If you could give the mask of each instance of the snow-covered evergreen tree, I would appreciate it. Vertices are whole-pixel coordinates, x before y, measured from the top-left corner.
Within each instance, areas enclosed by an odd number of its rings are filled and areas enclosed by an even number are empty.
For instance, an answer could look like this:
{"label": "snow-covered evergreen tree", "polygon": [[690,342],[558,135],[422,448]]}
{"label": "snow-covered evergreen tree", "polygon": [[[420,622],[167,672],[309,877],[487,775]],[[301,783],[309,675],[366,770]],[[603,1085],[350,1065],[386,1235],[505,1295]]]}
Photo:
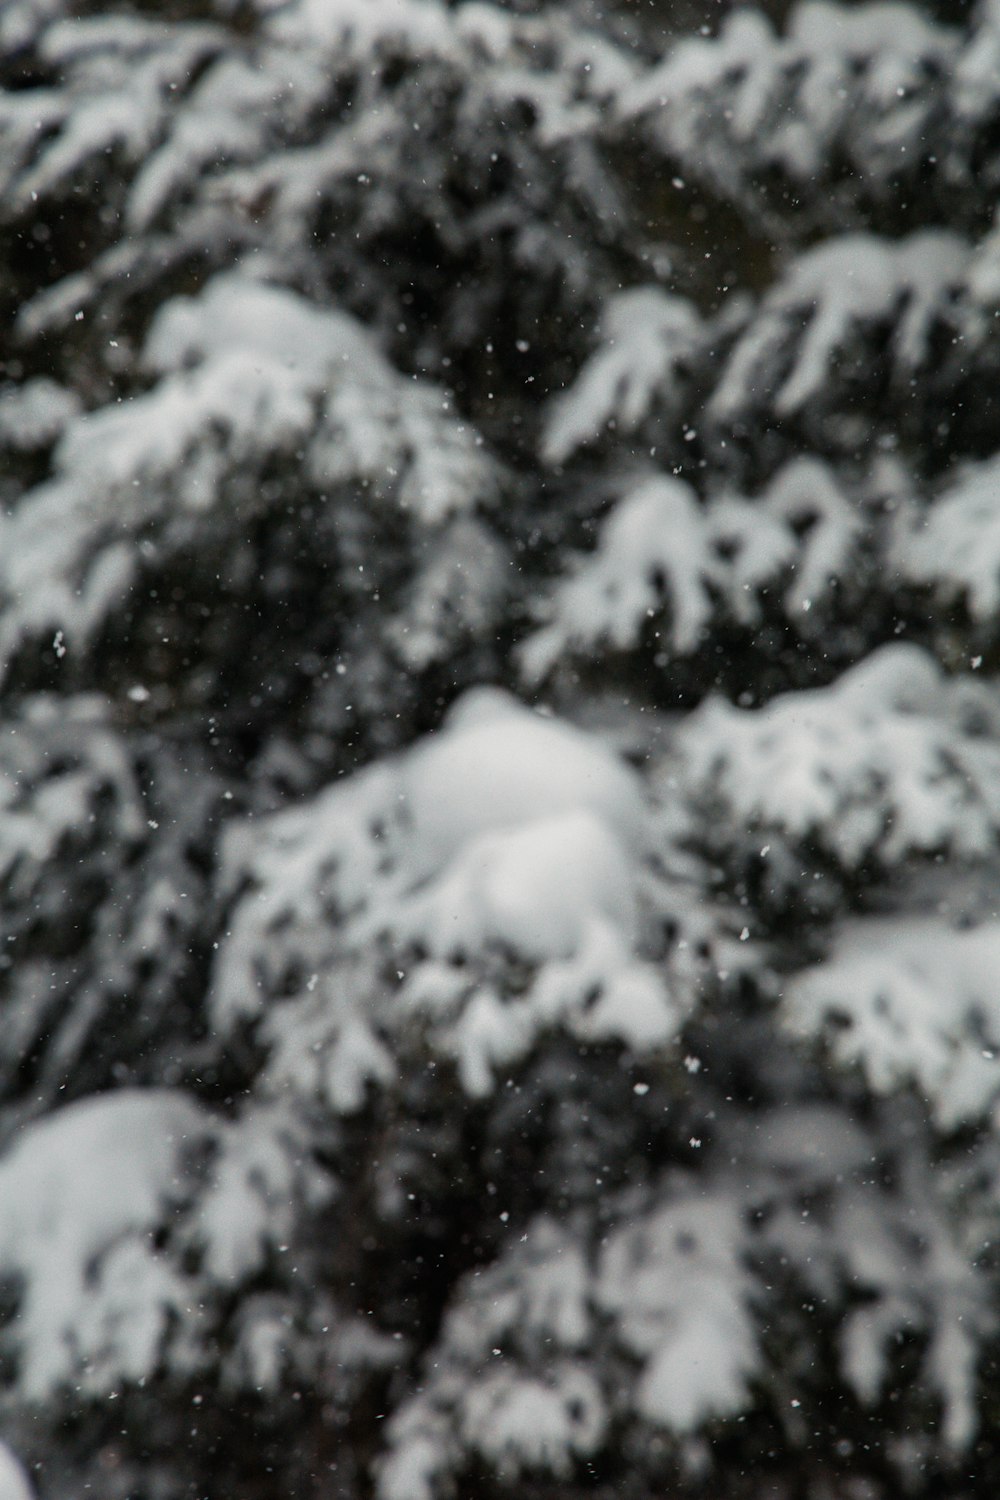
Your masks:
{"label": "snow-covered evergreen tree", "polygon": [[425,1500],[994,1497],[1000,1469],[990,1438],[1000,1404],[1000,431],[994,411],[1000,352],[1000,7],[805,1],[765,9],[556,0],[6,0],[0,17],[0,1500]]}

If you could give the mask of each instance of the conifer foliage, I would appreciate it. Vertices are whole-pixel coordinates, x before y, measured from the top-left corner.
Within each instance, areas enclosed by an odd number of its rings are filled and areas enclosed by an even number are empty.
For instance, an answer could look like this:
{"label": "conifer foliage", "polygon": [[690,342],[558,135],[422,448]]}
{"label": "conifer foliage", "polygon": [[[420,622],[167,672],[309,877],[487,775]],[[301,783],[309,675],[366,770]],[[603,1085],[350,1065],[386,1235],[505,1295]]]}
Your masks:
{"label": "conifer foliage", "polygon": [[765,8],[550,0],[7,0],[0,14],[0,1491],[1,1500],[615,1500],[996,1495],[1000,1285],[1000,432],[994,411],[1000,361],[1000,6],[803,0]]}

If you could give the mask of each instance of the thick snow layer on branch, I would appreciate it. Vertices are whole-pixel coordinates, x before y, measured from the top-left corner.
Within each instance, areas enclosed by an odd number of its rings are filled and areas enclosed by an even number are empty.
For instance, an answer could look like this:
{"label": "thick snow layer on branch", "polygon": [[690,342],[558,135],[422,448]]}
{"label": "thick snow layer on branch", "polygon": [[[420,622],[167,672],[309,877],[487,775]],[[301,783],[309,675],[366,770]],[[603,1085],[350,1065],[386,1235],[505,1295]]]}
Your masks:
{"label": "thick snow layer on branch", "polygon": [[795,627],[802,630],[811,607],[822,604],[834,582],[844,580],[863,530],[863,519],[819,460],[799,459],[788,463],[755,500],[725,492],[702,503],[685,481],[662,475],[642,480],[626,492],[601,527],[594,553],[576,558],[538,610],[545,622],[521,646],[521,666],[529,683],[542,679],[560,659],[577,654],[591,657],[596,650],[625,651],[634,648],[651,627],[662,649],[679,656],[695,653],[712,624],[726,617],[748,626],[760,622],[764,593],[776,592]]}
{"label": "thick snow layer on branch", "polygon": [[909,1083],[915,1086],[946,1130],[985,1114],[1000,1094],[1000,923],[958,931],[926,916],[862,920],[840,933],[826,961],[796,978],[786,994],[789,1023],[807,1033],[826,1033],[838,1061],[860,1064],[873,1090],[884,1094]]}
{"label": "thick snow layer on branch", "polygon": [[345,369],[353,381],[378,386],[390,379],[390,370],[367,333],[355,320],[335,310],[312,305],[283,288],[256,282],[237,272],[218,275],[197,297],[174,299],[157,314],[143,349],[143,364],[156,374],[171,373],[231,354],[262,368],[270,364],[297,373],[304,385],[313,386]]}
{"label": "thick snow layer on branch", "polygon": [[967,466],[919,515],[906,514],[897,533],[892,559],[906,579],[929,586],[944,599],[964,598],[973,617],[983,623],[995,622],[1000,610],[1000,456],[984,462]]}
{"label": "thick snow layer on branch", "polygon": [[0,1269],[21,1279],[23,1289],[18,1318],[10,1330],[20,1357],[19,1384],[27,1396],[41,1399],[66,1382],[81,1382],[92,1391],[112,1388],[123,1376],[138,1379],[153,1370],[172,1308],[184,1298],[175,1268],[152,1247],[151,1236],[167,1219],[170,1203],[184,1196],[183,1157],[206,1139],[209,1124],[201,1109],[177,1092],[147,1089],[122,1091],[78,1103],[28,1127],[0,1160]]}
{"label": "thick snow layer on branch", "polygon": [[[966,61],[960,32],[927,21],[906,4],[880,3],[845,6],[818,0],[792,7],[785,34],[777,34],[770,19],[757,10],[738,9],[724,18],[717,37],[684,38],[668,51],[662,63],[627,84],[619,93],[619,110],[625,118],[639,117],[671,162],[739,202],[752,217],[770,212],[760,189],[760,175],[781,172],[800,184],[813,183],[846,161],[861,190],[898,194],[898,173],[911,165],[904,152],[941,109],[939,75],[958,56],[958,70]],[[833,225],[843,222],[844,187],[840,183],[827,203],[811,201],[808,208],[820,221],[829,206]],[[985,70],[969,59],[970,71],[980,78]],[[983,113],[986,99],[976,100]]]}
{"label": "thick snow layer on branch", "polygon": [[231,547],[243,544],[250,520],[282,501],[287,489],[263,478],[279,461],[297,478],[296,491],[317,494],[317,504],[333,503],[329,491],[345,486],[399,512],[401,523],[436,525],[490,497],[497,473],[468,428],[449,415],[449,403],[439,391],[405,381],[390,369],[363,328],[350,318],[234,271],[218,276],[195,299],[177,298],[159,311],[147,340],[143,361],[161,377],[148,394],[69,421],[56,451],[56,478],[24,496],[15,510],[0,519],[0,672],[27,640],[62,629],[71,648],[81,650],[124,603],[142,570],[190,547],[231,536]]}
{"label": "thick snow layer on branch", "polygon": [[693,1431],[708,1419],[738,1413],[748,1402],[748,1380],[758,1365],[755,1331],[748,1304],[749,1279],[739,1266],[744,1236],[738,1203],[726,1193],[715,1196],[700,1193],[681,1198],[611,1235],[604,1251],[596,1290],[599,1304],[618,1319],[622,1342],[644,1362],[635,1404],[645,1419],[678,1432]]}
{"label": "thick snow layer on branch", "polygon": [[[220,1025],[259,1014],[272,1048],[272,1076],[322,1094],[336,1109],[358,1108],[367,1082],[384,1085],[395,1073],[389,1038],[403,1034],[413,1014],[425,1016],[438,1050],[455,1061],[466,1089],[478,1095],[491,1089],[493,1069],[528,1053],[541,1028],[563,1024],[582,1036],[616,1036],[636,1046],[657,1045],[673,1036],[679,1014],[654,969],[640,960],[645,809],[635,777],[597,742],[568,725],[531,713],[495,690],[480,690],[460,701],[444,728],[394,763],[333,788],[314,803],[236,833],[229,844],[230,880],[252,886],[237,908],[216,968],[212,1002]],[[491,963],[529,965],[530,983],[504,998],[486,977]],[[394,994],[372,971],[372,952],[387,943],[401,982]],[[269,996],[292,993],[278,1005]]]}
{"label": "thick snow layer on branch", "polygon": [[34,1492],[24,1468],[19,1462],[10,1448],[5,1443],[0,1443],[0,1500],[34,1500]]}
{"label": "thick snow layer on branch", "polygon": [[930,229],[895,243],[860,234],[835,238],[803,254],[768,295],[731,354],[709,408],[713,419],[726,422],[741,412],[771,405],[779,417],[797,413],[827,390],[835,362],[859,335],[879,325],[892,329],[891,362],[897,375],[908,376],[927,363],[930,335],[936,320],[946,314],[951,296],[961,285],[970,257],[969,245],[954,233]]}
{"label": "thick snow layer on branch", "polygon": [[720,807],[741,829],[781,835],[795,843],[811,840],[846,870],[856,870],[872,859],[893,865],[909,855],[943,852],[970,857],[982,856],[995,847],[1000,830],[1000,703],[991,689],[968,679],[949,680],[932,660],[915,647],[896,645],[881,648],[828,689],[784,695],[758,711],[742,711],[720,702],[708,702],[685,726],[680,741],[694,795]]}
{"label": "thick snow layer on branch", "polygon": [[[247,1107],[237,1118],[222,1120],[177,1090],[129,1088],[88,1098],[26,1126],[0,1159],[0,1274],[17,1292],[16,1314],[0,1332],[0,1350],[12,1362],[18,1394],[29,1401],[50,1399],[71,1388],[88,1396],[103,1396],[127,1383],[147,1381],[168,1363],[187,1372],[218,1367],[220,1353],[209,1307],[221,1295],[223,1301],[248,1282],[292,1235],[298,1214],[326,1202],[334,1191],[332,1177],[316,1168],[301,1120],[282,1104]],[[229,1354],[238,1363],[247,1352],[240,1346]]]}
{"label": "thick snow layer on branch", "polygon": [[611,423],[621,433],[635,432],[657,402],[670,410],[676,400],[686,364],[705,337],[702,322],[691,302],[647,286],[614,295],[605,309],[598,332],[598,347],[567,391],[556,399],[548,416],[542,439],[542,455],[549,463],[562,463],[582,446],[597,441]]}

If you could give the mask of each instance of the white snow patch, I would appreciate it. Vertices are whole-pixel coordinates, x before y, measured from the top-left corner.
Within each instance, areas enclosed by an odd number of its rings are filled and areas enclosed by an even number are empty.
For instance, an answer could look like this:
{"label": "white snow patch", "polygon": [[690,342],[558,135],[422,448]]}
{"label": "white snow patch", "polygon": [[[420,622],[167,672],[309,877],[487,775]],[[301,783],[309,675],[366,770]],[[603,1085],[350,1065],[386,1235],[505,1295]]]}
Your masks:
{"label": "white snow patch", "polygon": [[597,1381],[582,1365],[560,1364],[545,1379],[527,1378],[520,1372],[485,1372],[470,1389],[464,1408],[461,1435],[468,1447],[489,1459],[503,1478],[515,1478],[521,1471],[541,1469],[557,1476],[570,1477],[574,1459],[584,1458],[597,1449],[606,1428],[605,1404]]}
{"label": "white snow patch", "polygon": [[907,516],[897,534],[892,559],[906,578],[932,587],[944,599],[964,596],[975,619],[986,623],[1000,611],[1000,455],[981,463],[968,465],[920,516]]}
{"label": "white snow patch", "polygon": [[405,853],[407,867],[414,877],[437,870],[482,834],[518,828],[573,811],[590,811],[629,849],[641,845],[644,826],[643,802],[637,778],[597,741],[567,724],[527,711],[513,699],[492,690],[487,697],[477,692],[460,701],[443,732],[419,744],[400,768],[400,803],[411,829]]}
{"label": "white snow patch", "polygon": [[170,1200],[182,1192],[182,1154],[208,1135],[207,1118],[195,1104],[172,1090],[125,1090],[81,1101],[30,1126],[0,1160],[0,1267],[23,1278],[23,1292],[14,1332],[21,1358],[20,1385],[27,1397],[42,1399],[61,1383],[80,1377],[95,1390],[112,1386],[124,1374],[137,1378],[151,1370],[170,1306],[179,1295],[178,1278],[150,1244],[150,1234],[162,1221]]}
{"label": "white snow patch", "polygon": [[598,440],[611,421],[622,434],[635,431],[658,401],[670,408],[676,396],[684,364],[704,336],[703,325],[692,303],[652,287],[642,287],[612,296],[600,321],[598,347],[567,391],[554,401],[543,432],[542,453],[548,463],[561,464],[580,447]]}
{"label": "white snow patch", "polygon": [[966,241],[949,231],[927,230],[894,243],[866,234],[843,235],[804,253],[768,295],[733,350],[708,408],[713,420],[724,422],[769,396],[778,415],[793,415],[809,404],[826,386],[834,360],[858,334],[876,324],[894,323],[892,350],[897,367],[907,376],[927,361],[929,336],[935,319],[946,310],[951,293],[960,287],[971,257]]}
{"label": "white snow patch", "polygon": [[828,959],[797,977],[786,994],[786,1012],[790,1025],[803,1032],[827,1034],[836,1057],[844,1063],[859,1062],[873,1090],[884,1094],[911,1083],[929,1103],[943,1129],[983,1116],[1000,1095],[1000,922],[961,931],[924,917],[872,919],[855,923],[839,936]]}
{"label": "white snow patch", "polygon": [[0,1500],[34,1500],[35,1494],[26,1472],[10,1448],[4,1443],[0,1442]]}
{"label": "white snow patch", "polygon": [[692,1432],[710,1418],[735,1414],[749,1403],[748,1380],[759,1364],[753,1325],[746,1302],[750,1282],[740,1263],[743,1231],[738,1203],[724,1194],[683,1197],[611,1235],[602,1258],[597,1289],[599,1304],[616,1317],[624,1344],[645,1361],[636,1396],[637,1410],[650,1421],[680,1432]]}
{"label": "white snow patch", "polygon": [[702,502],[687,484],[669,475],[650,476],[631,486],[601,526],[594,552],[577,558],[538,611],[544,623],[520,645],[520,665],[527,682],[541,681],[566,654],[592,655],[596,649],[627,650],[634,647],[651,620],[662,651],[675,655],[695,652],[712,623],[726,615],[747,626],[759,623],[764,592],[781,587],[784,607],[800,629],[804,613],[828,596],[832,583],[846,572],[863,530],[862,520],[825,465],[813,459],[798,459],[785,465],[756,500],[725,492]]}
{"label": "white snow patch", "polygon": [[685,724],[680,740],[693,794],[721,804],[743,828],[780,832],[793,841],[813,837],[846,868],[855,868],[871,855],[895,863],[910,853],[944,851],[979,857],[995,846],[1000,830],[1000,703],[987,687],[945,676],[935,662],[916,647],[899,644],[880,648],[829,688],[782,695],[760,710],[742,711],[717,701],[709,701]]}
{"label": "white snow patch", "polygon": [[[441,730],[395,760],[331,788],[311,805],[234,832],[227,843],[227,882],[252,886],[235,911],[214,972],[212,1004],[218,1025],[258,1014],[271,1054],[265,1077],[270,1086],[318,1094],[338,1112],[361,1107],[369,1086],[383,1086],[395,1076],[393,1038],[420,1020],[437,1051],[455,1061],[463,1086],[473,1096],[490,1092],[496,1071],[527,1054],[541,1030],[560,1025],[587,1039],[616,1037],[635,1047],[655,1046],[673,1038],[681,1014],[659,971],[641,957],[648,817],[638,777],[596,739],[567,724],[528,710],[504,693],[481,688],[460,699]],[[510,994],[496,983],[496,970],[513,963],[520,977]],[[397,968],[399,989],[387,988],[381,963]],[[268,1007],[272,991],[286,997]]]}

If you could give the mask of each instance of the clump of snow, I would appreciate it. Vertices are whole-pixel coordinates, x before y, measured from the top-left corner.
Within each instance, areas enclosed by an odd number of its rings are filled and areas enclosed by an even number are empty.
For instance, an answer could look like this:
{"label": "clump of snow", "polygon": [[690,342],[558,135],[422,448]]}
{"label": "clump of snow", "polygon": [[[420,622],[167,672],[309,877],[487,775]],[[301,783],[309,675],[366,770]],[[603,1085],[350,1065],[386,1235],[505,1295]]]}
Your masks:
{"label": "clump of snow", "polygon": [[942,1127],[948,1129],[985,1115],[1000,1095],[1000,924],[992,923],[961,931],[922,916],[862,920],[840,932],[826,961],[797,976],[785,995],[788,1023],[805,1034],[825,1034],[838,1061],[860,1064],[871,1087],[881,1094],[911,1084],[929,1104]]}
{"label": "clump of snow", "polygon": [[315,1165],[300,1117],[279,1103],[252,1105],[231,1121],[216,1117],[176,1089],[128,1088],[82,1100],[26,1126],[0,1159],[0,1275],[16,1286],[17,1312],[0,1337],[5,1356],[15,1358],[18,1391],[28,1400],[44,1400],[68,1387],[95,1397],[153,1375],[168,1355],[189,1371],[219,1356],[208,1307],[217,1292],[227,1297],[259,1271],[266,1256],[291,1238],[297,1215],[330,1199],[334,1180]]}
{"label": "clump of snow", "polygon": [[[455,1061],[463,1085],[474,1095],[490,1091],[495,1070],[528,1053],[541,1029],[562,1024],[585,1037],[617,1037],[637,1047],[655,1046],[673,1037],[680,1013],[662,978],[642,956],[646,811],[637,778],[596,740],[568,725],[529,711],[501,692],[478,689],[459,701],[443,728],[396,761],[333,788],[312,805],[238,831],[230,840],[229,879],[252,888],[236,909],[216,967],[212,1004],[219,1025],[257,1015],[271,1050],[269,1078],[320,1094],[338,1111],[360,1107],[368,1084],[386,1085],[395,1075],[394,1051],[417,1015],[429,1029],[433,1048]],[[488,976],[497,964],[527,966],[529,977],[505,997]],[[378,952],[386,947],[400,984],[388,990],[378,975]],[[286,996],[267,1010],[269,995]]]}
{"label": "clump of snow", "polygon": [[15,450],[29,451],[44,447],[58,437],[70,419],[79,413],[82,404],[74,392],[45,377],[39,377],[18,385],[0,389],[0,444]]}
{"label": "clump of snow", "polygon": [[177,297],[157,313],[143,349],[143,365],[156,374],[173,373],[221,356],[232,356],[247,362],[269,364],[297,373],[305,384],[315,385],[336,372],[338,367],[350,367],[351,378],[378,384],[389,378],[389,368],[360,324],[340,311],[310,305],[287,289],[253,281],[238,271],[218,274],[197,297]]}
{"label": "clump of snow", "polygon": [[475,953],[490,944],[500,944],[534,961],[570,957],[581,949],[590,922],[607,922],[630,941],[636,937],[637,917],[633,875],[627,853],[606,824],[589,811],[578,810],[551,817],[543,816],[504,832],[484,834],[467,842],[438,880],[408,899],[395,929],[422,942],[433,957]]}
{"label": "clump of snow", "polygon": [[12,514],[0,517],[0,672],[26,640],[61,628],[81,649],[125,599],[148,555],[164,557],[221,528],[244,534],[249,518],[274,501],[275,487],[259,477],[279,456],[300,468],[300,485],[324,496],[346,484],[421,524],[434,526],[491,498],[497,473],[466,426],[450,417],[440,392],[405,381],[391,370],[361,326],[343,314],[308,304],[295,294],[257,281],[248,271],[220,273],[196,298],[177,298],[160,310],[152,325],[142,359],[161,378],[148,394],[69,420],[55,453],[56,478],[25,495]]}
{"label": "clump of snow", "polygon": [[0,1441],[0,1500],[34,1500],[35,1494],[24,1468],[7,1445]]}
{"label": "clump of snow", "polygon": [[710,625],[724,614],[748,626],[759,622],[764,591],[780,591],[785,609],[800,630],[812,605],[821,604],[848,568],[863,528],[862,518],[820,461],[804,458],[789,462],[754,501],[726,492],[701,503],[689,485],[671,476],[650,477],[630,488],[601,527],[594,553],[580,558],[540,608],[546,622],[521,645],[521,667],[528,682],[540,681],[567,654],[591,655],[600,647],[622,652],[634,647],[653,618],[661,648],[682,656],[696,651]]}
{"label": "clump of snow", "polygon": [[554,401],[542,438],[542,453],[548,463],[562,463],[582,446],[598,440],[610,422],[622,433],[633,432],[645,419],[656,401],[672,406],[685,366],[705,335],[699,313],[687,299],[669,295],[652,286],[616,294],[605,308],[598,332],[598,347],[568,390]]}
{"label": "clump of snow", "polygon": [[638,780],[597,741],[554,719],[523,710],[513,699],[492,690],[474,690],[459,701],[442,734],[420,743],[400,768],[401,808],[410,828],[407,852],[414,875],[437,870],[482,834],[510,830],[578,810],[588,810],[629,848],[640,844],[645,817]]}
{"label": "clump of snow", "polygon": [[184,1198],[184,1155],[208,1137],[208,1120],[199,1107],[175,1091],[148,1089],[123,1091],[82,1101],[29,1126],[0,1159],[0,1270],[22,1280],[19,1313],[9,1332],[20,1359],[19,1382],[26,1397],[40,1399],[70,1380],[97,1391],[112,1388],[122,1377],[137,1379],[152,1372],[172,1309],[183,1303],[183,1289],[175,1269],[152,1247],[151,1234],[166,1221],[170,1204]]}
{"label": "clump of snow", "polygon": [[930,587],[945,599],[963,597],[976,621],[988,622],[1000,611],[1000,457],[996,456],[984,462],[967,466],[919,516],[909,515],[897,531],[892,559],[905,578]]}
{"label": "clump of snow", "polygon": [[906,377],[926,363],[931,329],[947,309],[950,297],[961,285],[970,257],[969,244],[951,232],[929,229],[894,244],[866,234],[840,236],[804,253],[772,290],[732,351],[708,409],[714,420],[724,421],[769,399],[777,416],[789,416],[802,410],[828,386],[831,369],[855,337],[876,325],[893,325],[892,357],[898,373]]}
{"label": "clump of snow", "polygon": [[644,1362],[636,1395],[637,1410],[648,1420],[680,1433],[691,1432],[711,1418],[734,1414],[744,1408],[750,1398],[747,1382],[759,1365],[754,1327],[748,1304],[749,1278],[741,1265],[744,1235],[738,1204],[727,1194],[701,1194],[677,1199],[615,1232],[608,1240],[600,1266],[596,1295],[601,1306],[617,1319],[623,1343]]}
{"label": "clump of snow", "polygon": [[797,844],[810,839],[845,869],[858,869],[871,859],[894,864],[910,854],[951,853],[974,858],[990,851],[1000,834],[1000,706],[991,690],[968,679],[952,681],[918,648],[900,644],[881,648],[827,689],[782,695],[760,710],[743,711],[717,701],[707,703],[686,725],[679,740],[693,796],[720,809],[723,826],[779,835]]}
{"label": "clump of snow", "polygon": [[625,118],[639,117],[669,160],[742,205],[751,219],[768,219],[767,204],[761,201],[758,173],[779,170],[804,184],[828,172],[833,153],[840,153],[861,181],[886,193],[897,191],[903,116],[906,139],[919,137],[922,123],[931,118],[938,98],[928,83],[959,51],[959,64],[965,60],[958,31],[928,22],[901,3],[852,4],[808,3],[792,8],[785,36],[777,34],[769,18],[755,9],[739,9],[723,18],[717,36],[685,39],[670,48],[662,62],[618,90],[618,109]]}

